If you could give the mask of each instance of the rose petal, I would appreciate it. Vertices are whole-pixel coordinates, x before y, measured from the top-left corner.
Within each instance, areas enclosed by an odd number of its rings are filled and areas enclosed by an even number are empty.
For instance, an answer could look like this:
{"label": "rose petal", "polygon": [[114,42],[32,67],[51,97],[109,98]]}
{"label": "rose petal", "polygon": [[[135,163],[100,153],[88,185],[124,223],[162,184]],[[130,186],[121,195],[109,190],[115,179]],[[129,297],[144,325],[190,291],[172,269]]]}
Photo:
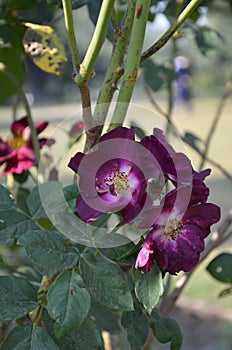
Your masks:
{"label": "rose petal", "polygon": [[42,121],[38,122],[35,126],[36,132],[37,130],[37,135],[41,133],[48,125],[48,122],[46,121]]}
{"label": "rose petal", "polygon": [[75,173],[78,173],[78,169],[81,161],[85,155],[83,153],[79,152],[77,153],[71,158],[69,164],[68,162],[68,167],[72,169]]}
{"label": "rose petal", "polygon": [[77,211],[79,215],[82,220],[88,223],[90,223],[95,220],[99,218],[103,213],[96,210],[87,205],[80,195],[79,195],[76,202]]}
{"label": "rose petal", "polygon": [[133,142],[135,138],[134,133],[134,129],[132,128],[128,128],[120,126],[118,127],[117,127],[111,131],[107,133],[100,137],[99,142],[101,142],[112,139],[116,138],[132,140]]}
{"label": "rose petal", "polygon": [[26,127],[28,126],[27,117],[24,117],[20,119],[15,121],[12,123],[11,130],[14,135],[18,135],[22,134]]}
{"label": "rose petal", "polygon": [[186,222],[191,222],[197,225],[202,228],[202,229],[207,228],[213,224],[214,224],[219,221],[220,217],[220,208],[214,204],[208,203],[203,203],[205,204],[200,204],[189,208],[185,215],[183,219]]}

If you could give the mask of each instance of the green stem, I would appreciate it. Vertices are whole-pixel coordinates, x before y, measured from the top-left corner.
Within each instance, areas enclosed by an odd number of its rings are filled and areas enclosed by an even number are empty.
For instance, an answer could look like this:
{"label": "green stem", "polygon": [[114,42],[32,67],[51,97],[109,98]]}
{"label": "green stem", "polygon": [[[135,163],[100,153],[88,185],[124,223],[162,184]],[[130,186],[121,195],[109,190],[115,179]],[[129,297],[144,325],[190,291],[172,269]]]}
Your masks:
{"label": "green stem", "polygon": [[35,184],[36,186],[38,183],[38,182],[36,178],[34,176],[30,170],[29,169],[28,173],[31,178]]}
{"label": "green stem", "polygon": [[[66,30],[72,61],[75,74],[79,72],[80,62],[77,45],[76,41],[75,36],[72,13],[71,0],[62,0]],[[85,124],[87,137],[87,145],[91,143],[90,138],[91,140],[91,134],[87,131],[93,127],[93,122],[91,110],[91,101],[90,94],[87,82],[83,82],[82,84],[78,84],[81,96],[82,105],[83,113],[83,119]]]}
{"label": "green stem", "polygon": [[105,121],[108,111],[110,103],[117,88],[117,82],[121,77],[123,73],[123,60],[128,43],[132,27],[135,9],[136,0],[132,0],[129,5],[123,26],[119,28],[115,35],[115,42],[111,58],[111,61],[103,82],[98,98],[94,114],[94,118],[98,124],[103,125]]}
{"label": "green stem", "polygon": [[42,318],[42,306],[40,305],[34,310],[36,314],[32,316],[35,317],[33,321],[33,326],[38,326]]}
{"label": "green stem", "polygon": [[200,4],[203,0],[192,0],[185,8],[178,17],[175,23],[162,35],[160,39],[156,42],[142,54],[141,61],[142,62],[153,55],[164,46],[167,42],[175,33],[180,27],[191,15]]}
{"label": "green stem", "polygon": [[[174,91],[173,80],[169,78],[168,81],[167,85],[168,99],[167,118],[166,133],[167,139],[168,137],[170,131],[170,127],[172,123],[172,117],[174,102]],[[177,51],[176,40],[175,38],[172,38],[172,45],[173,43],[172,50],[172,59],[169,65],[169,68],[174,70],[174,59],[176,56]]]}
{"label": "green stem", "polygon": [[116,13],[115,9],[113,9],[111,17],[111,21],[113,26],[116,31],[117,31],[119,26],[119,22],[117,17],[117,13]]}
{"label": "green stem", "polygon": [[115,337],[117,345],[117,350],[122,350],[123,348],[122,340],[121,335],[122,334],[119,333],[115,334]]}
{"label": "green stem", "polygon": [[136,9],[131,34],[131,38],[130,43],[128,49],[128,53],[125,66],[124,79],[121,86],[110,128],[112,129],[119,125],[123,124],[124,119],[125,119],[128,107],[133,91],[135,83],[137,78],[141,55],[142,47],[144,39],[146,25],[148,17],[150,6],[150,1],[146,0],[136,0]]}
{"label": "green stem", "polygon": [[73,21],[72,11],[71,0],[62,0],[64,14],[65,24],[68,42],[72,60],[74,70],[78,68],[80,66],[80,62],[77,45],[75,35]]}
{"label": "green stem", "polygon": [[7,185],[8,190],[12,193],[14,193],[14,182],[15,184],[13,174],[8,174],[7,177],[6,185]]}
{"label": "green stem", "polygon": [[0,71],[4,73],[11,81],[14,84],[18,91],[21,101],[24,106],[27,116],[27,120],[31,133],[32,142],[35,154],[35,161],[37,167],[39,165],[40,157],[40,149],[38,139],[37,137],[37,133],[32,117],[30,106],[28,102],[27,98],[21,85],[12,73],[8,69],[5,65],[6,64],[1,63],[0,66]]}
{"label": "green stem", "polygon": [[100,11],[98,19],[93,36],[87,51],[84,59],[80,67],[79,73],[75,76],[74,81],[78,86],[85,84],[89,79],[93,73],[94,65],[101,49],[106,37],[107,31],[111,16],[114,4],[114,0],[103,0]]}

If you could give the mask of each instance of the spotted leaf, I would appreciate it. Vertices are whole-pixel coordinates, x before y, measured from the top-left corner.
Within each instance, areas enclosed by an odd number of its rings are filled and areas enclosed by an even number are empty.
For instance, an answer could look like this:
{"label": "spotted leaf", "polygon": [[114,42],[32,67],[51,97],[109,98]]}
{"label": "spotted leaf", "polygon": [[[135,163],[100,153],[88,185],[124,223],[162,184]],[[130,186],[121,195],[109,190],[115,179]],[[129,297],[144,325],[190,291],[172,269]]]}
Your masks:
{"label": "spotted leaf", "polygon": [[60,41],[52,27],[48,26],[39,25],[31,23],[25,23],[25,26],[28,27],[26,31],[23,39],[23,43],[25,51],[29,54],[35,64],[42,70],[46,72],[60,76],[63,72],[65,64],[67,60],[64,47]]}

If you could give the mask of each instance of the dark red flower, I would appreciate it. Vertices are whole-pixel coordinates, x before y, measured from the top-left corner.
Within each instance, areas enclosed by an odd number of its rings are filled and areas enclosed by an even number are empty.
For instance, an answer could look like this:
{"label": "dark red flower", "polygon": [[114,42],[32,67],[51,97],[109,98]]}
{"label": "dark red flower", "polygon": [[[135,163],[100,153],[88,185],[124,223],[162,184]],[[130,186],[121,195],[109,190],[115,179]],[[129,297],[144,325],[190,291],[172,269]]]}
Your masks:
{"label": "dark red flower", "polygon": [[[35,157],[31,136],[26,117],[24,117],[19,120],[14,121],[11,127],[12,137],[4,142],[0,137],[0,165],[6,164],[3,171],[3,175],[6,175],[15,173],[20,174],[34,165]],[[38,135],[47,127],[48,123],[44,121],[40,121],[42,122],[37,123],[35,127]],[[39,140],[40,149],[46,144],[49,146],[55,142],[51,139],[41,138]]]}
{"label": "dark red flower", "polygon": [[[138,269],[144,272],[148,272],[153,264],[155,259],[163,272],[168,272],[171,274],[175,274],[182,270],[186,272],[194,268],[197,264],[199,260],[200,254],[204,249],[204,239],[209,235],[211,226],[220,220],[220,208],[214,204],[208,203],[203,203],[199,195],[197,200],[198,188],[193,186],[193,188],[185,187],[173,190],[165,196],[162,210],[153,209],[153,222],[151,231],[147,235],[143,246],[138,255],[135,266]],[[185,198],[188,194],[191,190],[194,199],[189,201],[189,205],[185,209]],[[148,218],[151,219],[151,211]]]}

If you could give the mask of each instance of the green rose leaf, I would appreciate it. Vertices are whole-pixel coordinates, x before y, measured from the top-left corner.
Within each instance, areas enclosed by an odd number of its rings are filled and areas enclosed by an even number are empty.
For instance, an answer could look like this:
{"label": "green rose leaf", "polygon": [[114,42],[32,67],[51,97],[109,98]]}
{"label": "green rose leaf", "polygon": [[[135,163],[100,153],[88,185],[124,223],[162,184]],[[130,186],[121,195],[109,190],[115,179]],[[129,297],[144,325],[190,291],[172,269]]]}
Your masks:
{"label": "green rose leaf", "polygon": [[184,137],[184,141],[186,141],[186,143],[190,144],[194,149],[199,150],[200,150],[199,143],[203,142],[202,141],[198,136],[191,132],[185,132]]}
{"label": "green rose leaf", "polygon": [[44,210],[41,200],[40,188],[43,187],[45,191],[46,189],[47,197],[49,194],[49,189],[51,186],[49,182],[47,183],[45,183],[33,189],[30,194],[27,198],[27,205],[31,215],[35,218],[37,219],[41,217],[45,217],[47,216]]}
{"label": "green rose leaf", "polygon": [[207,26],[199,26],[194,29],[195,35],[195,40],[199,49],[202,54],[202,55],[206,56],[212,52],[219,48],[220,43],[224,40],[222,36],[219,32],[214,29]]}
{"label": "green rose leaf", "polygon": [[23,212],[18,210],[17,208],[11,208],[13,209],[1,210],[0,211],[0,243],[7,244],[11,244],[17,241],[18,238],[24,233],[30,230],[33,230],[38,228],[37,226],[30,216]]}
{"label": "green rose leaf", "polygon": [[121,322],[123,327],[128,329],[127,330],[127,337],[128,341],[130,344],[131,350],[141,350],[143,347],[145,343],[148,336],[149,330],[149,325],[147,317],[141,312],[137,311],[133,311],[135,312],[124,312],[122,316]]}
{"label": "green rose leaf", "polygon": [[98,302],[111,309],[116,310],[124,310],[128,311],[133,310],[133,301],[131,293],[125,276],[121,269],[114,263],[102,256],[101,255],[98,261],[94,256],[90,254],[86,254],[81,256],[80,263],[80,268],[82,277],[88,289],[93,296]]}
{"label": "green rose leaf", "polygon": [[0,210],[3,210],[11,208],[15,206],[15,205],[12,194],[2,185],[0,185]]}
{"label": "green rose leaf", "polygon": [[52,216],[68,209],[71,208],[72,212],[76,210],[76,199],[79,193],[77,185],[72,185],[62,188],[60,182],[53,181],[46,183],[42,184],[35,188],[28,197],[27,202],[28,207],[32,216],[37,219],[43,217]]}
{"label": "green rose leaf", "polygon": [[26,233],[22,235],[18,241],[19,244],[24,246],[26,253],[32,261],[34,267],[37,271],[46,276],[50,278],[57,272],[66,269],[72,268],[76,264],[78,260],[78,256],[77,252],[68,247],[63,238],[57,234],[57,231],[53,230],[54,231],[35,230]]}
{"label": "green rose leaf", "polygon": [[210,262],[206,269],[213,277],[219,281],[226,283],[232,283],[232,272],[231,268],[232,264],[232,254],[228,253],[221,253]]}
{"label": "green rose leaf", "polygon": [[26,326],[21,326],[13,329],[8,335],[6,339],[1,348],[1,350],[37,350],[41,349],[52,350],[59,350],[59,347],[55,343],[52,338],[48,335],[44,329],[40,327]]}
{"label": "green rose leaf", "polygon": [[72,211],[76,211],[76,200],[79,194],[79,192],[78,188],[76,184],[75,184],[64,187],[63,190],[64,196],[68,204]]}
{"label": "green rose leaf", "polygon": [[26,9],[31,8],[36,1],[37,0],[19,0],[21,1],[15,0],[9,0],[4,3],[6,4],[4,4],[7,11],[17,10],[22,9]]}
{"label": "green rose leaf", "polygon": [[146,60],[148,61],[143,62],[141,66],[143,69],[144,67],[144,75],[143,75],[145,83],[154,91],[157,91],[163,86],[164,82],[164,78],[159,75],[159,71],[158,66],[157,66],[150,60]]}
{"label": "green rose leaf", "polygon": [[119,333],[121,330],[118,323],[118,313],[114,312],[111,311],[102,305],[92,298],[92,302],[91,307],[90,314],[93,318],[94,319],[96,324],[100,330],[110,332],[108,333],[114,334]]}
{"label": "green rose leaf", "polygon": [[157,91],[162,87],[165,82],[169,80],[174,80],[178,78],[177,74],[173,70],[166,67],[162,65],[159,65],[155,64],[152,60],[147,60],[141,64],[141,68],[145,69],[144,70],[144,79],[146,83],[153,91]]}
{"label": "green rose leaf", "polygon": [[85,320],[87,316],[90,309],[91,304],[91,300],[90,296],[88,292],[84,287],[83,281],[80,276],[74,271],[66,271],[57,277],[49,289],[47,296],[48,303],[47,308],[49,314],[55,321],[54,329],[57,337],[60,337],[64,335],[81,326],[81,325]]}
{"label": "green rose leaf", "polygon": [[98,350],[103,349],[103,344],[100,332],[97,328],[95,324],[90,318],[86,318],[86,319],[82,325],[76,330],[72,332],[67,336],[63,336],[62,338],[58,340],[58,343],[61,349],[62,350]]}
{"label": "green rose leaf", "polygon": [[29,214],[28,208],[26,202],[28,195],[29,197],[30,192],[27,188],[19,187],[18,192],[17,190],[16,200],[18,208],[27,214]]}
{"label": "green rose leaf", "polygon": [[37,298],[37,294],[35,288],[29,283],[26,280],[12,276],[1,276],[0,279],[0,320],[11,320],[19,318],[24,316],[38,306]]}
{"label": "green rose leaf", "polygon": [[79,8],[88,4],[91,0],[71,0],[72,8],[74,10]]}
{"label": "green rose leaf", "polygon": [[135,292],[138,299],[143,305],[149,314],[151,313],[154,308],[157,304],[160,298],[163,293],[163,285],[162,274],[157,264],[155,264],[149,272],[143,274],[137,270],[133,270],[133,275],[132,275],[135,285]]}
{"label": "green rose leaf", "polygon": [[175,320],[170,318],[160,318],[162,317],[158,318],[156,322],[152,323],[151,327],[155,336],[160,343],[164,344],[170,342],[171,342],[170,346],[170,350],[180,350],[182,345],[183,337],[179,326]]}
{"label": "green rose leaf", "polygon": [[136,247],[133,242],[129,242],[129,243],[121,245],[121,246],[109,248],[100,248],[101,253],[109,259],[117,262],[117,261],[125,263],[126,263],[130,260],[128,258],[132,256]]}

